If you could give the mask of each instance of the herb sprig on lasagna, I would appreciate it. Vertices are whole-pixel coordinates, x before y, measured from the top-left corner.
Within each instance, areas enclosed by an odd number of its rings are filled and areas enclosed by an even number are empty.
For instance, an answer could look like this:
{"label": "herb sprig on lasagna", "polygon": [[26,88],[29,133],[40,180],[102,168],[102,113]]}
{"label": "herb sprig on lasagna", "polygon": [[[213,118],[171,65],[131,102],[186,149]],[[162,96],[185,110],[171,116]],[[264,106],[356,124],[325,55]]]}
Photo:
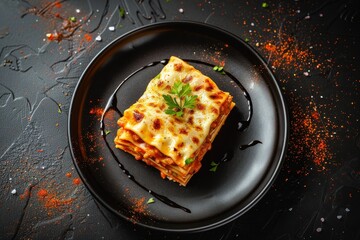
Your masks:
{"label": "herb sprig on lasagna", "polygon": [[165,113],[171,115],[175,115],[179,117],[182,117],[184,113],[183,109],[185,108],[194,109],[197,96],[198,95],[191,95],[191,89],[190,84],[184,84],[180,81],[176,81],[172,87],[170,93],[176,95],[177,97],[178,98],[174,97],[174,98],[170,95],[163,95],[164,101],[165,99],[167,106],[168,104],[168,109],[165,110]]}

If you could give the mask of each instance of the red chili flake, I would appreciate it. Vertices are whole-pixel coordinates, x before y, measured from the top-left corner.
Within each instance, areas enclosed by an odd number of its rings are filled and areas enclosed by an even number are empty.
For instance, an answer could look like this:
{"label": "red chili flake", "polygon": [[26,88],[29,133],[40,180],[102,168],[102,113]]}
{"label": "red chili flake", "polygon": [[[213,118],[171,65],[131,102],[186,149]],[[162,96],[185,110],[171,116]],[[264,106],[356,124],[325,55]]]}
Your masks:
{"label": "red chili flake", "polygon": [[46,189],[44,188],[40,188],[37,193],[38,199],[44,206],[48,211],[48,215],[50,215],[53,213],[52,210],[55,209],[62,211],[66,209],[63,207],[70,205],[73,201],[75,199],[70,198],[64,199],[63,198],[52,193]]}
{"label": "red chili flake", "polygon": [[71,172],[67,172],[65,175],[66,177],[71,178],[72,174]]}
{"label": "red chili flake", "polygon": [[47,33],[46,36],[49,41],[56,41],[60,42],[63,38],[63,37],[62,33],[58,33],[57,31],[54,31],[54,33]]}
{"label": "red chili flake", "polygon": [[89,112],[89,114],[100,116],[102,115],[104,110],[103,109],[98,107],[93,107],[95,108],[91,108]]}
{"label": "red chili flake", "polygon": [[44,198],[48,195],[48,191],[45,189],[40,189],[37,194],[38,197],[40,198]]}
{"label": "red chili flake", "polygon": [[[295,120],[292,123],[293,132],[290,137],[293,144],[289,146],[289,154],[292,155],[294,160],[297,159],[303,161],[303,159],[309,159],[316,167],[317,172],[327,170],[326,166],[331,163],[334,156],[334,154],[329,146],[330,142],[334,136],[331,133],[331,129],[337,127],[329,118],[324,118],[319,122],[320,116],[313,102],[311,102],[307,109],[303,109],[303,107],[297,106],[293,106],[292,111]],[[308,174],[306,166],[304,169],[299,170],[298,174]]]}
{"label": "red chili flake", "polygon": [[318,149],[322,150],[326,148],[327,147],[325,142],[323,140],[321,141],[320,142],[318,146]]}
{"label": "red chili flake", "polygon": [[[61,207],[68,205],[72,203],[74,199],[70,198],[71,199],[60,199],[55,196],[56,195],[52,195],[50,196],[45,198],[45,202],[44,206],[48,209],[59,209]],[[50,211],[49,214],[51,214]]]}
{"label": "red chili flake", "polygon": [[316,111],[314,111],[311,115],[313,119],[318,120],[319,120],[320,116],[320,114]]}
{"label": "red chili flake", "polygon": [[54,3],[54,6],[57,8],[61,8],[62,6],[61,2],[59,1],[58,1]]}
{"label": "red chili flake", "polygon": [[26,189],[22,195],[21,193],[20,197],[19,195],[20,199],[24,199],[30,196],[30,192],[29,189]]}
{"label": "red chili flake", "polygon": [[45,151],[42,149],[39,149],[36,151],[40,153],[43,152]]}
{"label": "red chili flake", "polygon": [[90,34],[86,33],[84,36],[85,41],[90,42],[92,40],[92,36]]}
{"label": "red chili flake", "polygon": [[47,33],[49,34],[46,34],[47,39],[51,41],[53,41],[55,39],[53,34],[51,33]]}
{"label": "red chili flake", "polygon": [[303,72],[307,64],[314,62],[313,55],[306,46],[300,45],[295,37],[283,34],[281,37],[281,42],[275,44],[271,42],[264,44],[264,49],[268,54],[271,60],[272,66],[276,68],[294,68],[298,71]]}
{"label": "red chili flake", "polygon": [[73,178],[73,184],[78,185],[82,182],[81,181],[79,178],[75,178],[74,180]]}

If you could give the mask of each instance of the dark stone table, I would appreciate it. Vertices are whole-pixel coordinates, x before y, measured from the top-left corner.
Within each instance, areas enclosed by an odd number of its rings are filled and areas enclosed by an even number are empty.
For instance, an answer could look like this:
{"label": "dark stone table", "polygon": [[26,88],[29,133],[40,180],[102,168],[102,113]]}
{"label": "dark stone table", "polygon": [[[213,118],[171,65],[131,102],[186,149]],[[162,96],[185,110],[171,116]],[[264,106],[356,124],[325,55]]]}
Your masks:
{"label": "dark stone table", "polygon": [[[359,133],[360,101],[360,32],[356,29],[360,23],[360,10],[358,1],[348,0],[302,1],[232,1],[205,0],[195,1],[163,0],[89,0],[85,1],[65,0],[54,1],[40,0],[1,0],[0,5],[0,179],[1,186],[0,203],[0,239],[228,239],[360,239],[360,137]],[[147,229],[114,215],[94,199],[79,177],[72,160],[67,133],[68,116],[72,95],[81,75],[93,57],[112,40],[134,29],[157,22],[184,20],[200,22],[224,29],[243,39],[261,54],[275,75],[288,105],[290,124],[290,131],[287,153],[280,172],[266,195],[246,213],[230,223],[212,230],[191,234],[169,233]]]}

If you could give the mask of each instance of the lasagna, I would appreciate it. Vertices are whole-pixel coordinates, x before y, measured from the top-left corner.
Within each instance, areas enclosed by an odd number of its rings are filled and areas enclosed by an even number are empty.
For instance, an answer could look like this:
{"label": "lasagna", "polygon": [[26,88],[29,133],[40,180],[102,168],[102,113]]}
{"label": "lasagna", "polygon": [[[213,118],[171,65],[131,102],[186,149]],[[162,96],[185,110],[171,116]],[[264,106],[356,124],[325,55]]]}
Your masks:
{"label": "lasagna", "polygon": [[[217,85],[208,77],[184,61],[176,57],[172,56],[159,74],[150,81],[144,93],[135,103],[125,110],[123,115],[117,122],[119,126],[114,142],[116,147],[134,156],[136,160],[141,160],[147,164],[159,170],[162,178],[167,178],[184,186],[188,183],[191,178],[201,167],[201,162],[207,151],[211,149],[211,145],[230,112],[235,105],[230,94],[219,89]],[[170,96],[177,97],[173,93],[172,88],[174,84],[186,86],[191,89],[189,98],[193,100],[192,106],[188,108],[183,108],[181,114],[169,114],[169,107],[164,96]],[[181,103],[181,97],[177,100]],[[173,111],[179,110],[174,107]]]}

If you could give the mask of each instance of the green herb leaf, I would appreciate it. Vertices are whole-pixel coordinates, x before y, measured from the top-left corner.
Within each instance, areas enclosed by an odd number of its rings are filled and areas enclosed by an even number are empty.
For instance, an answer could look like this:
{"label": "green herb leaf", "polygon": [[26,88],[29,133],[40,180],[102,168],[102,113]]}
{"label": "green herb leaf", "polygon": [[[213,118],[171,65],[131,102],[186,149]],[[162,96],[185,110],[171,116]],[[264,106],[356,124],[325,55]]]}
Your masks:
{"label": "green herb leaf", "polygon": [[187,108],[193,109],[195,107],[195,103],[197,98],[197,95],[193,95],[191,96],[185,96],[184,106],[182,107]]}
{"label": "green herb leaf", "polygon": [[211,170],[208,171],[215,172],[216,172],[217,168],[217,166],[215,166],[209,169]]}
{"label": "green herb leaf", "polygon": [[59,104],[58,105],[58,113],[60,113],[61,115],[62,111],[61,106],[63,105]]}
{"label": "green herb leaf", "polygon": [[68,20],[72,22],[76,22],[76,17],[72,16],[73,17],[69,17]]}
{"label": "green herb leaf", "polygon": [[165,112],[166,114],[173,115],[177,115],[178,112],[174,111],[176,110],[170,109],[166,109]]}
{"label": "green herb leaf", "polygon": [[267,8],[269,6],[268,3],[264,2],[263,2],[261,6],[264,8]]}
{"label": "green herb leaf", "polygon": [[191,163],[196,159],[193,158],[189,158],[185,160],[185,164],[187,165]]}
{"label": "green herb leaf", "polygon": [[155,202],[154,198],[152,197],[148,199],[147,204],[150,204]]}
{"label": "green herb leaf", "polygon": [[222,66],[215,66],[214,65],[213,70],[222,74],[225,74],[224,67]]}
{"label": "green herb leaf", "polygon": [[197,97],[196,95],[190,95],[191,93],[191,89],[190,84],[184,84],[180,81],[176,81],[178,82],[175,82],[170,91],[170,93],[175,95],[178,96],[173,98],[171,95],[163,95],[163,97],[168,107],[165,111],[165,113],[171,115],[175,115],[178,117],[182,117],[184,113],[184,108],[194,109],[195,105],[195,104]]}
{"label": "green herb leaf", "polygon": [[177,118],[178,117],[182,117],[183,115],[183,111],[179,111],[177,112],[176,113]]}
{"label": "green herb leaf", "polygon": [[212,168],[209,169],[209,171],[214,172],[216,171],[219,164],[220,163],[217,163],[213,161],[210,163],[210,164]]}
{"label": "green herb leaf", "polygon": [[105,135],[107,135],[111,133],[111,131],[109,130],[105,130]]}
{"label": "green herb leaf", "polygon": [[163,95],[163,97],[166,102],[166,105],[167,103],[169,109],[177,108],[181,108],[180,107],[175,98],[173,98],[169,95]]}
{"label": "green herb leaf", "polygon": [[125,14],[125,9],[123,8],[119,8],[119,14],[121,18],[124,18]]}

